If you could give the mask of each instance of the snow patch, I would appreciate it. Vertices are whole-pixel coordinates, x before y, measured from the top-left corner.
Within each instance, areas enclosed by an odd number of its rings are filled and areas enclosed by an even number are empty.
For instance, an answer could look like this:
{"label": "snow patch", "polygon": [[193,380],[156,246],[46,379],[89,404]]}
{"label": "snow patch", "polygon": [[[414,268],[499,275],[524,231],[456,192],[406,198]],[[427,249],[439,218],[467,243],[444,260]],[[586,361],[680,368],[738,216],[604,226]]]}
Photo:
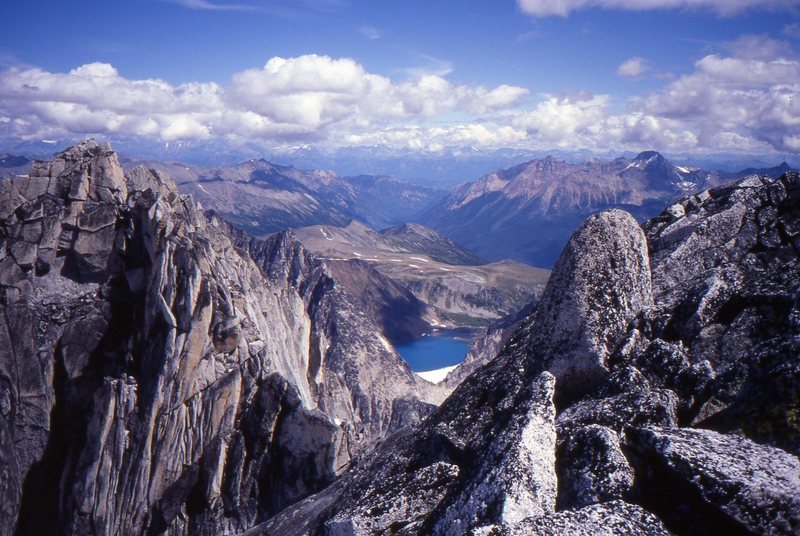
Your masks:
{"label": "snow patch", "polygon": [[457,367],[457,365],[456,365],[428,371],[416,372],[415,374],[429,382],[437,384],[444,380],[449,373]]}

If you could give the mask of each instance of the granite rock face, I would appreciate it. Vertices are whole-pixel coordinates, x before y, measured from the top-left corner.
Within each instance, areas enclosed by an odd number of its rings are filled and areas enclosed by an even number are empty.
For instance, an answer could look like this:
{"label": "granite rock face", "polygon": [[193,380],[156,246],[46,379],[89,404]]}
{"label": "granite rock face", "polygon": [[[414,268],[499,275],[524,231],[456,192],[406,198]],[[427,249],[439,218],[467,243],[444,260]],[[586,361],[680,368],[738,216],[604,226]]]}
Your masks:
{"label": "granite rock face", "polygon": [[800,431],[798,427],[800,364],[800,176],[789,173],[777,180],[754,177],[679,200],[642,229],[623,211],[608,211],[591,217],[571,238],[539,302],[514,325],[497,330],[497,356],[471,372],[438,408],[429,404],[442,394],[407,370],[358,296],[286,231],[258,241],[178,194],[167,176],[141,167],[124,175],[108,145],[85,142],[1,185],[0,198],[0,529],[3,534],[215,534],[245,532],[250,535],[485,534],[690,534],[700,532],[796,534],[800,528]]}
{"label": "granite rock face", "polygon": [[[572,237],[536,307],[516,324],[496,358],[473,371],[420,427],[389,437],[376,452],[322,492],[291,507],[248,534],[653,534],[709,532],[795,534],[798,530],[797,387],[800,289],[797,261],[800,248],[800,177],[789,173],[779,179],[750,178],[683,199],[641,229],[627,214],[612,210],[593,217]],[[515,455],[523,444],[536,455],[539,478],[513,474],[511,466],[529,467],[516,456],[497,456],[498,448]],[[556,418],[539,424],[539,435],[521,433],[529,423],[539,421],[549,399]],[[515,479],[526,491],[509,511],[505,497]],[[552,385],[547,396],[530,387],[547,379]],[[555,496],[550,491],[553,474],[558,482]]]}
{"label": "granite rock face", "polygon": [[0,534],[214,534],[243,530],[330,483],[357,452],[395,427],[422,417],[433,407],[422,401],[427,385],[412,374],[380,333],[379,329],[340,293],[326,269],[289,236],[247,243],[251,257],[220,218],[206,216],[190,197],[179,195],[172,180],[156,171],[138,167],[125,176],[110,146],[89,140],[60,153],[51,163],[35,162],[28,176],[5,180],[0,189],[0,495]]}
{"label": "granite rock face", "polygon": [[611,210],[591,216],[574,234],[557,262],[533,319],[535,327],[531,339],[532,355],[543,361],[543,366],[559,379],[558,390],[564,399],[589,391],[608,374],[607,359],[624,334],[629,319],[652,303],[649,261],[644,233],[632,216],[620,210]]}
{"label": "granite rock face", "polygon": [[709,430],[644,428],[633,430],[628,434],[627,445],[635,452],[634,457],[643,467],[643,474],[649,474],[654,486],[662,486],[661,494],[671,493],[685,501],[696,501],[696,511],[704,513],[703,518],[691,524],[697,530],[703,522],[720,529],[727,526],[733,531],[744,531],[763,534],[796,534],[800,529],[800,460],[780,449],[757,444],[740,436],[721,434]]}
{"label": "granite rock face", "polygon": [[636,366],[656,386],[671,389],[680,396],[679,417],[681,424],[694,424],[724,432],[737,431],[758,442],[778,446],[800,455],[800,422],[797,417],[800,379],[800,251],[800,175],[789,172],[779,179],[752,177],[681,200],[685,215],[678,218],[668,212],[644,225],[650,242],[656,308],[640,316],[632,325],[626,342],[612,360]]}

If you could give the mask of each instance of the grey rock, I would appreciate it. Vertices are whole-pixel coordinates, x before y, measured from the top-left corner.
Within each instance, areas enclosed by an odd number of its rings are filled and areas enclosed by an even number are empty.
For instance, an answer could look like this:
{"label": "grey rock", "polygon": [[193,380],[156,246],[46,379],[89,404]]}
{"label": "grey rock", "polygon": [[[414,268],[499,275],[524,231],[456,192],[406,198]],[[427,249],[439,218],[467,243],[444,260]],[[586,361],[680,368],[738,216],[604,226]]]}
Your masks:
{"label": "grey rock", "polygon": [[568,536],[620,536],[634,534],[645,536],[666,536],[670,533],[657,517],[638,506],[620,501],[614,501],[593,505],[575,510],[566,510],[543,517],[526,520],[515,525],[487,527],[483,531],[473,533],[477,536],[518,536],[539,535],[543,536],[556,534]]}
{"label": "grey rock", "polygon": [[599,425],[590,425],[573,430],[559,436],[558,465],[558,478],[559,482],[558,505],[559,509],[574,509],[611,500],[626,498],[634,480],[634,472],[620,448],[620,440],[618,434],[610,429]]}
{"label": "grey rock", "polygon": [[593,424],[599,424],[612,429],[619,433],[623,431],[629,425],[639,425],[674,426],[678,424],[677,411],[679,400],[676,394],[670,390],[660,389],[643,389],[630,391],[612,396],[602,397],[588,396],[572,404],[559,413],[558,420],[559,427],[564,429]]}
{"label": "grey rock", "polygon": [[751,177],[679,201],[687,215],[675,222],[666,214],[645,224],[650,246],[656,307],[639,317],[634,335],[611,361],[638,366],[656,386],[672,389],[680,398],[678,418],[682,424],[694,422],[724,432],[740,432],[755,440],[800,453],[800,429],[796,420],[799,365],[787,356],[800,355],[800,327],[792,315],[800,293],[800,264],[796,245],[789,231],[800,221],[800,201],[795,194],[798,175],[791,172],[777,179]]}
{"label": "grey rock", "polygon": [[536,328],[532,335],[531,346],[545,368],[553,373],[559,381],[558,390],[565,399],[588,391],[602,380],[608,373],[608,358],[625,333],[628,321],[644,308],[652,304],[649,262],[646,239],[642,230],[630,214],[616,209],[591,216],[573,235],[557,263],[536,310],[534,321]]}
{"label": "grey rock", "polygon": [[675,220],[682,218],[685,214],[685,210],[682,204],[675,204],[671,206],[665,211]]}
{"label": "grey rock", "polygon": [[[686,502],[684,509],[703,510],[690,502],[699,501],[708,511],[727,521],[726,525],[740,532],[779,534],[796,534],[800,527],[800,460],[780,449],[757,444],[743,437],[721,434],[707,430],[644,428],[630,431],[627,436],[627,445],[636,452],[639,464],[651,474],[663,475],[661,482],[668,487],[670,481],[675,482],[669,491],[676,495],[674,500]],[[680,493],[681,486],[689,492]]]}

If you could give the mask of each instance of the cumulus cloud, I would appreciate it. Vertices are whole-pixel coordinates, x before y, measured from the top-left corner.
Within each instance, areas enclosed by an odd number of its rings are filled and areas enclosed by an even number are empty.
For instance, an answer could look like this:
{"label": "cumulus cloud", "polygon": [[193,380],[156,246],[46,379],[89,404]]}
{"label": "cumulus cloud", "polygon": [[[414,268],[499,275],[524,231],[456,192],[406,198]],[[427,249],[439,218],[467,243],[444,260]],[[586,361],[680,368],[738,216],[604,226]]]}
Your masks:
{"label": "cumulus cloud", "polygon": [[722,15],[732,15],[750,9],[787,9],[800,5],[800,0],[517,0],[517,4],[522,11],[536,17],[560,16],[565,17],[575,11],[590,8],[617,9],[639,11],[658,9],[691,9],[698,8],[711,10]]}
{"label": "cumulus cloud", "polygon": [[199,82],[175,85],[157,79],[131,80],[121,76],[113,66],[103,63],[86,64],[66,73],[54,73],[36,68],[13,68],[0,72],[0,117],[7,118],[2,128],[5,135],[52,136],[59,133],[144,136],[165,141],[246,135],[264,140],[282,140],[287,138],[330,139],[371,129],[380,129],[397,122],[422,121],[455,110],[476,117],[512,107],[529,93],[527,89],[506,85],[490,88],[477,85],[454,85],[441,75],[429,74],[395,82],[384,76],[371,73],[351,58],[335,59],[325,56],[307,55],[294,58],[271,58],[262,68],[250,69],[235,74],[227,86]]}
{"label": "cumulus cloud", "polygon": [[[667,151],[727,151],[744,152],[800,151],[800,66],[800,62],[786,58],[787,50],[782,44],[765,38],[756,39],[749,36],[733,44],[730,49],[739,53],[728,57],[716,54],[707,55],[696,62],[693,71],[668,83],[662,90],[631,100],[624,111],[615,113],[609,96],[582,94],[547,97],[530,110],[510,118],[510,124],[526,131],[530,142],[537,146],[594,149],[652,147]],[[628,75],[639,71],[630,69]]]}
{"label": "cumulus cloud", "polygon": [[648,61],[640,57],[632,57],[621,64],[617,69],[617,75],[622,77],[631,78],[638,78],[645,74],[648,71],[649,67]]}
{"label": "cumulus cloud", "polygon": [[[608,150],[653,148],[666,151],[800,152],[800,64],[779,41],[747,36],[726,48],[730,54],[710,54],[698,60],[689,73],[664,83],[663,89],[622,102],[609,96],[580,91],[567,94],[532,95],[529,89],[505,84],[494,87],[452,83],[445,74],[421,73],[398,81],[369,71],[353,59],[311,55],[288,58],[273,57],[261,67],[240,71],[226,84],[196,82],[174,85],[159,79],[134,80],[124,77],[111,64],[97,63],[85,64],[63,74],[32,67],[13,67],[0,72],[0,138],[55,138],[81,135],[130,136],[162,141],[217,139],[256,140],[272,144],[307,142],[331,146],[376,144],[434,151],[456,146],[549,148]],[[640,65],[620,70],[629,76],[646,71],[647,63],[639,58],[631,58]]]}
{"label": "cumulus cloud", "polygon": [[653,115],[680,121],[697,133],[700,142],[707,145],[736,142],[742,147],[755,144],[768,144],[778,150],[797,151],[795,134],[800,126],[800,63],[795,60],[787,60],[774,50],[777,56],[771,59],[763,54],[754,55],[762,59],[752,59],[753,54],[745,53],[743,57],[724,57],[714,54],[705,57],[696,62],[694,71],[673,81],[662,91],[644,98],[639,104],[639,109]]}
{"label": "cumulus cloud", "polygon": [[580,96],[551,96],[541,102],[531,111],[517,115],[512,120],[512,125],[525,130],[530,138],[541,144],[562,147],[597,147],[600,134],[604,129],[608,114],[609,96],[578,95]]}

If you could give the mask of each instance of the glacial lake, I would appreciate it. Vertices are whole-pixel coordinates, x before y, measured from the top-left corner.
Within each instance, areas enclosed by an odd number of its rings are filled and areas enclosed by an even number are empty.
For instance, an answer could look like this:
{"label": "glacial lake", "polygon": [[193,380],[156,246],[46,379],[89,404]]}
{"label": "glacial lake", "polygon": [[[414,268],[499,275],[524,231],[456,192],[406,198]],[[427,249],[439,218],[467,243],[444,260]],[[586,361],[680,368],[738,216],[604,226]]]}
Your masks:
{"label": "glacial lake", "polygon": [[433,370],[455,365],[463,361],[471,345],[469,340],[455,334],[438,334],[423,337],[415,341],[394,347],[405,360],[413,371],[418,372]]}

